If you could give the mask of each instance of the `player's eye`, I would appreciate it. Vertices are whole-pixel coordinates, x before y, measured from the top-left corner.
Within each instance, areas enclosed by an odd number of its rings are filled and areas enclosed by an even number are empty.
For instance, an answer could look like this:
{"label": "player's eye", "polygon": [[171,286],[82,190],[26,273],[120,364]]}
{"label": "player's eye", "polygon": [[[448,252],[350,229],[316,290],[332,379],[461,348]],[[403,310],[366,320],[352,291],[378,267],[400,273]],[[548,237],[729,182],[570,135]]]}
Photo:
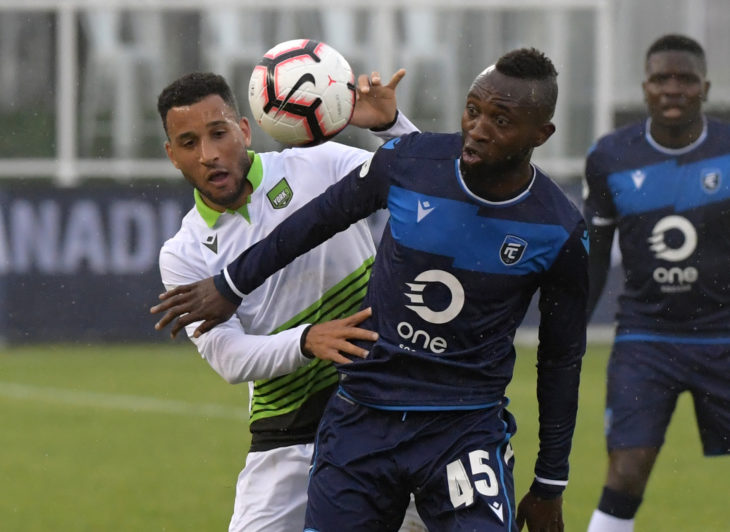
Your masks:
{"label": "player's eye", "polygon": [[510,121],[505,117],[501,115],[496,117],[495,117],[494,121],[497,126],[501,127],[505,127],[509,125]]}

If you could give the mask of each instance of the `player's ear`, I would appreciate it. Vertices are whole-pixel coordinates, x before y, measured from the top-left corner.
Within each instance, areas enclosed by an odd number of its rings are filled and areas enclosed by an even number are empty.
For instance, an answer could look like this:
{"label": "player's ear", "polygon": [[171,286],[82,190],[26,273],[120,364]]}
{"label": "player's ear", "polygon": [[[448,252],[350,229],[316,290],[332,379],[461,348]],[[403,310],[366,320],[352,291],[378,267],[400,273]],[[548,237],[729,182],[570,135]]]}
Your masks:
{"label": "player's ear", "polygon": [[703,93],[702,100],[705,101],[707,100],[711,84],[711,82],[706,80],[703,85]]}
{"label": "player's ear", "polygon": [[173,153],[171,145],[169,140],[165,142],[165,150],[167,155],[169,159],[176,169],[179,169],[179,166]]}
{"label": "player's ear", "polygon": [[246,117],[242,117],[239,122],[239,126],[244,136],[246,148],[251,145],[251,129],[249,121]]}
{"label": "player's ear", "polygon": [[548,121],[538,127],[535,135],[533,147],[538,147],[545,143],[552,135],[555,131],[555,126],[552,122]]}

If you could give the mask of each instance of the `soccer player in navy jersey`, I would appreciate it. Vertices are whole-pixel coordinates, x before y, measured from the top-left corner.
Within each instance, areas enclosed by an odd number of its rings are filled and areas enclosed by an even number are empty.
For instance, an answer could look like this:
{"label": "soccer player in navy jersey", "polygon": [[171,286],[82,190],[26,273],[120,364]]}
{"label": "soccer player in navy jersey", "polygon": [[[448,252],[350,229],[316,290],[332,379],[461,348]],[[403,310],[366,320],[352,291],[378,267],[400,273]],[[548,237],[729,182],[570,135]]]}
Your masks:
{"label": "soccer player in navy jersey", "polygon": [[591,532],[631,532],[634,527],[634,519],[680,392],[689,391],[692,395],[705,456],[721,455],[730,453],[730,269],[727,264],[730,251],[730,125],[706,117],[701,109],[709,90],[704,49],[693,39],[679,35],[665,35],[654,42],[646,53],[643,89],[649,117],[605,136],[592,147],[586,162],[587,195],[584,213],[591,235],[589,314],[593,310],[606,282],[614,231],[618,229],[625,279],[619,302],[615,340],[608,367],[606,430],[609,464],[602,497],[587,529]]}
{"label": "soccer player in navy jersey", "polygon": [[[172,329],[203,319],[200,332],[210,329],[267,277],[299,255],[376,210],[387,207],[390,217],[379,246],[364,305],[372,308],[372,316],[361,325],[379,333],[376,343],[356,342],[368,356],[339,364],[340,388],[328,404],[319,429],[308,494],[306,531],[388,531],[397,529],[412,491],[420,515],[430,530],[467,531],[515,531],[526,523],[529,530],[563,531],[562,494],[568,480],[568,460],[576,416],[581,360],[584,352],[587,292],[587,232],[581,215],[555,183],[530,161],[533,149],[547,141],[555,129],[551,121],[557,97],[557,74],[551,61],[535,48],[511,51],[477,76],[467,95],[461,134],[414,133],[385,143],[370,160],[295,213],[215,277],[168,292],[158,310],[167,310],[160,327],[178,318]],[[511,438],[517,428],[504,393],[513,373],[515,333],[537,289],[541,314],[537,357],[540,442],[533,484],[515,509]],[[332,352],[313,352],[307,335],[303,335],[304,350],[324,360],[333,356]]]}

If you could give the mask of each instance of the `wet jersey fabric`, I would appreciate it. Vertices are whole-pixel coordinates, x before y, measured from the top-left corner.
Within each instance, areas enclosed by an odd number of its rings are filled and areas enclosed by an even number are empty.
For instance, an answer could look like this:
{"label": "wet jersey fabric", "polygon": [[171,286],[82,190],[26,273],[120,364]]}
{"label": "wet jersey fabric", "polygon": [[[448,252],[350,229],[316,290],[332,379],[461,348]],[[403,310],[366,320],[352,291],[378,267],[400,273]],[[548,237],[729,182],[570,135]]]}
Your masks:
{"label": "wet jersey fabric", "polygon": [[536,167],[529,187],[517,197],[505,202],[488,202],[468,191],[459,170],[460,134],[412,134],[386,143],[369,161],[294,214],[261,243],[247,250],[215,279],[219,289],[230,297],[233,291],[246,294],[288,261],[376,210],[385,207],[391,214],[379,247],[364,305],[373,307],[373,318],[362,325],[379,332],[379,340],[368,347],[370,356],[339,367],[341,394],[365,406],[398,410],[449,410],[490,408],[504,401],[505,389],[512,376],[515,355],[512,340],[534,294],[539,288],[541,317],[538,357],[538,395],[545,434],[536,473],[551,479],[567,478],[567,461],[575,418],[581,357],[585,349],[585,309],[587,293],[587,235],[581,215],[555,183]]}
{"label": "wet jersey fabric", "polygon": [[648,133],[650,120],[624,127],[599,140],[589,153],[586,165],[586,178],[589,192],[583,212],[590,226],[618,229],[625,279],[624,289],[619,299],[617,341],[649,340],[730,343],[730,270],[727,266],[730,246],[730,125],[707,118],[705,129],[695,142],[682,149],[669,149],[658,145]]}
{"label": "wet jersey fabric", "polygon": [[[251,451],[262,451],[282,446],[313,442],[322,411],[338,380],[337,371],[331,363],[304,357],[299,348],[301,332],[309,324],[347,316],[357,310],[362,303],[373,260],[374,246],[368,225],[363,220],[294,262],[249,295],[230,320],[198,338],[193,338],[192,333],[199,323],[187,327],[188,334],[206,360],[229,382],[249,382],[250,429],[252,434]],[[160,256],[162,279],[167,288],[194,282],[213,275],[246,248],[265,237],[279,222],[367,159],[371,153],[332,142],[313,148],[297,148],[251,155],[254,161],[247,177],[255,188],[246,205],[237,211],[216,212],[205,204],[196,192],[196,204],[183,219],[180,231],[163,246]]]}

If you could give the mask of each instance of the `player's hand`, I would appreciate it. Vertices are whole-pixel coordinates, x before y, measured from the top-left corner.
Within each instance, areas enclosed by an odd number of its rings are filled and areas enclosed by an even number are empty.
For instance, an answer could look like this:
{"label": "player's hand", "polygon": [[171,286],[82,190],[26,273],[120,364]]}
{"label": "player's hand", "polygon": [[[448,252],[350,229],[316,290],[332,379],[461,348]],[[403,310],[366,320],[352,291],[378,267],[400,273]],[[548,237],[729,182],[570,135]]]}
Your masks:
{"label": "player's hand", "polygon": [[175,338],[179,331],[189,324],[203,320],[192,335],[196,338],[219,324],[229,320],[238,306],[221,295],[215,287],[212,277],[194,283],[177,287],[164,293],[158,297],[163,302],[150,308],[150,313],[155,314],[165,312],[164,316],[155,324],[155,330],[161,330],[175,320],[171,330],[171,337]]}
{"label": "player's hand", "polygon": [[356,327],[372,315],[372,309],[366,308],[346,318],[335,320],[313,325],[308,331],[305,338],[304,347],[305,351],[321,359],[343,364],[352,362],[340,352],[364,359],[368,355],[368,351],[353,344],[348,340],[358,340],[375,341],[379,338],[376,332]]}
{"label": "player's hand", "polygon": [[389,83],[383,86],[379,72],[373,72],[370,77],[364,74],[359,76],[357,82],[356,101],[352,118],[350,122],[353,126],[364,128],[378,128],[390,123],[396,118],[397,104],[395,92],[397,86],[406,73],[405,69],[399,69],[392,77]]}
{"label": "player's hand", "polygon": [[520,531],[526,523],[528,532],[564,532],[564,526],[562,512],[562,497],[558,497],[554,499],[542,499],[529,492],[523,497],[517,508],[516,521]]}

